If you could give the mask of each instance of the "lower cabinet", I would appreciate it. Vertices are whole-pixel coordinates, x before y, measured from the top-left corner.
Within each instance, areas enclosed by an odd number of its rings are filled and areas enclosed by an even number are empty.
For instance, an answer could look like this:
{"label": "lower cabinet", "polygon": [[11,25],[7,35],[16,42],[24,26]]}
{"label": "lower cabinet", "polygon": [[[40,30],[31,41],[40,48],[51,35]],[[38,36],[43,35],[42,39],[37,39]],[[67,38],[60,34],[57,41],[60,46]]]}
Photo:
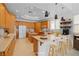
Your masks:
{"label": "lower cabinet", "polygon": [[33,40],[31,34],[28,34],[28,39],[32,44],[33,42]]}
{"label": "lower cabinet", "polygon": [[33,37],[31,36],[36,36],[38,34],[36,33],[27,33],[28,39],[32,44],[33,42]]}
{"label": "lower cabinet", "polygon": [[1,52],[0,51],[0,56],[9,56],[13,55],[13,53],[15,45],[15,41],[14,38],[8,47],[7,47],[5,51]]}
{"label": "lower cabinet", "polygon": [[35,38],[33,41],[33,45],[34,49],[33,49],[36,55],[38,54],[38,42]]}
{"label": "lower cabinet", "polygon": [[74,36],[73,47],[74,49],[79,50],[79,35],[75,36],[77,35]]}
{"label": "lower cabinet", "polygon": [[35,52],[35,55],[38,55],[38,41],[32,37],[33,49],[34,54]]}

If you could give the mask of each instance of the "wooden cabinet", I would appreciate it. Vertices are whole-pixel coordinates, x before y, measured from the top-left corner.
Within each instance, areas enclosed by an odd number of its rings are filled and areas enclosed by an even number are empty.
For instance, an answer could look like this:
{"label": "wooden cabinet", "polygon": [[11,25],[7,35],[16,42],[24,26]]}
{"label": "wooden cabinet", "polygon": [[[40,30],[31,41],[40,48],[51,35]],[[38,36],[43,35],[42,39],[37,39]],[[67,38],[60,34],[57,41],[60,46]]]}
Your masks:
{"label": "wooden cabinet", "polygon": [[33,42],[32,35],[30,33],[26,34],[28,35],[28,39],[32,44]]}
{"label": "wooden cabinet", "polygon": [[41,32],[41,23],[40,22],[36,22],[35,25],[35,32],[37,33]]}
{"label": "wooden cabinet", "polygon": [[10,32],[13,32],[14,30],[14,29],[15,23],[14,25],[15,21],[15,17],[10,13],[9,13],[3,4],[0,4],[0,27],[5,28]]}
{"label": "wooden cabinet", "polygon": [[9,21],[10,21],[9,25],[10,27],[9,28],[9,32],[13,33],[15,28],[15,23],[16,19],[14,15],[11,15],[11,17]]}
{"label": "wooden cabinet", "polygon": [[38,32],[42,32],[42,28],[48,28],[48,21],[43,21],[41,22],[36,22],[34,26],[35,26],[35,32],[40,33]]}
{"label": "wooden cabinet", "polygon": [[14,31],[15,21],[16,19],[14,15],[9,12],[6,8],[7,7],[3,5],[5,4],[0,4],[0,27],[5,28],[9,30],[9,32],[13,32]]}
{"label": "wooden cabinet", "polygon": [[33,50],[36,55],[38,55],[38,41],[37,40],[33,38]]}
{"label": "wooden cabinet", "polygon": [[74,37],[73,46],[74,49],[79,50],[79,35],[75,35]]}
{"label": "wooden cabinet", "polygon": [[5,26],[5,9],[0,3],[0,27],[4,28]]}
{"label": "wooden cabinet", "polygon": [[10,26],[10,16],[8,12],[6,10],[6,20],[5,24],[6,26],[4,27],[9,28]]}
{"label": "wooden cabinet", "polygon": [[5,51],[0,52],[0,56],[9,56],[13,55],[13,52],[15,47],[15,43],[16,43],[14,39],[13,39],[9,45],[6,49]]}
{"label": "wooden cabinet", "polygon": [[28,28],[34,28],[34,23],[32,22],[26,22],[20,21],[16,21],[16,26],[23,25],[27,27]]}
{"label": "wooden cabinet", "polygon": [[33,45],[33,52],[36,54],[34,55],[38,55],[38,41],[34,38],[32,37],[37,35],[37,33],[28,33],[28,39]]}
{"label": "wooden cabinet", "polygon": [[5,56],[9,56],[13,55],[13,53],[15,45],[15,40],[12,40],[11,44],[9,45],[5,51],[4,57]]}
{"label": "wooden cabinet", "polygon": [[38,42],[35,38],[31,37],[32,41],[31,39],[33,46],[33,52],[36,54],[34,55],[38,55]]}
{"label": "wooden cabinet", "polygon": [[41,22],[41,27],[44,27],[48,28],[48,21],[45,21]]}
{"label": "wooden cabinet", "polygon": [[6,24],[5,29],[6,27],[9,31],[10,32],[12,33],[14,31],[15,23],[16,20],[15,15],[14,17],[11,13],[10,15],[6,10],[6,19],[5,26]]}
{"label": "wooden cabinet", "polygon": [[19,30],[17,30],[16,33],[16,39],[20,38],[19,37]]}
{"label": "wooden cabinet", "polygon": [[16,26],[23,25],[30,29],[34,29],[35,32],[38,33],[42,31],[42,27],[48,28],[48,21],[38,22],[26,22],[20,21],[16,21]]}
{"label": "wooden cabinet", "polygon": [[27,33],[28,37],[28,40],[32,43],[33,43],[33,39],[32,36],[36,36],[37,34],[38,33],[33,33],[29,32]]}

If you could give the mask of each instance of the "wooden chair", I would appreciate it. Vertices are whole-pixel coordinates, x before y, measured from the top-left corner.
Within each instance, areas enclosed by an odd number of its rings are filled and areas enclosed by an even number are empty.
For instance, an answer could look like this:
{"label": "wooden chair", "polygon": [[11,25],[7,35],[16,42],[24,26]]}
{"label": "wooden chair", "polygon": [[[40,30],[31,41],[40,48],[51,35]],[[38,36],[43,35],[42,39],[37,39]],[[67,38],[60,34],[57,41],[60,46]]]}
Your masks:
{"label": "wooden chair", "polygon": [[49,52],[49,56],[57,56],[58,54],[58,50],[56,45],[52,44],[50,47]]}
{"label": "wooden chair", "polygon": [[72,48],[72,43],[71,39],[68,39],[68,53]]}
{"label": "wooden chair", "polygon": [[72,41],[70,37],[68,37],[66,38],[67,48],[67,52],[70,52],[72,48]]}
{"label": "wooden chair", "polygon": [[67,53],[67,49],[68,47],[67,42],[61,41],[60,42],[60,50],[59,48],[60,55],[65,55]]}

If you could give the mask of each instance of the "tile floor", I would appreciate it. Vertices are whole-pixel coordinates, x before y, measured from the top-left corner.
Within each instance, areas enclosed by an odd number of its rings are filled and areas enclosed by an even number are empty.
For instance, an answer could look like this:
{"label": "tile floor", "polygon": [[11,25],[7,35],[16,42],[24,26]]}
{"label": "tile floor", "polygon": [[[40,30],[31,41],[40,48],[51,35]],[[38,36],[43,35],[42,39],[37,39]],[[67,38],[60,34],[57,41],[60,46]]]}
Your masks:
{"label": "tile floor", "polygon": [[[33,49],[33,48],[32,44],[27,40],[29,39],[17,39],[16,44],[14,51],[13,56],[35,56],[35,55],[32,49]],[[64,56],[79,56],[79,51],[73,49]]]}
{"label": "tile floor", "polygon": [[32,51],[33,48],[32,44],[27,40],[29,39],[17,39],[14,51],[13,56],[34,56],[33,49]]}
{"label": "tile floor", "polygon": [[70,52],[65,55],[66,56],[79,56],[79,51],[78,51],[74,49],[73,48]]}

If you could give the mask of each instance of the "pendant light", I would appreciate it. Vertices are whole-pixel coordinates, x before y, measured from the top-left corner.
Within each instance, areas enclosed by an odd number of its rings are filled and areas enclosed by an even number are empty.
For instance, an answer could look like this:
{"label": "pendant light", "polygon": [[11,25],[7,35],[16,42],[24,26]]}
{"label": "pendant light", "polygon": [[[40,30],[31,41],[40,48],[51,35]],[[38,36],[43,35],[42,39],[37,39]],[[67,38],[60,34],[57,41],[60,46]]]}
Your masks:
{"label": "pendant light", "polygon": [[61,21],[65,21],[64,17],[61,17]]}
{"label": "pendant light", "polygon": [[45,17],[48,17],[49,15],[48,11],[45,11]]}
{"label": "pendant light", "polygon": [[[65,21],[64,17],[62,15],[61,20],[61,21]],[[64,7],[61,7],[61,8],[63,12]]]}
{"label": "pendant light", "polygon": [[58,17],[56,13],[55,15],[55,19],[58,19]]}
{"label": "pendant light", "polygon": [[[54,17],[54,19],[58,19],[58,15],[56,13]],[[55,3],[55,6],[57,6],[58,5],[58,3]],[[57,7],[56,7],[57,8]],[[56,10],[57,10],[57,9]],[[56,11],[55,11],[56,12]]]}

